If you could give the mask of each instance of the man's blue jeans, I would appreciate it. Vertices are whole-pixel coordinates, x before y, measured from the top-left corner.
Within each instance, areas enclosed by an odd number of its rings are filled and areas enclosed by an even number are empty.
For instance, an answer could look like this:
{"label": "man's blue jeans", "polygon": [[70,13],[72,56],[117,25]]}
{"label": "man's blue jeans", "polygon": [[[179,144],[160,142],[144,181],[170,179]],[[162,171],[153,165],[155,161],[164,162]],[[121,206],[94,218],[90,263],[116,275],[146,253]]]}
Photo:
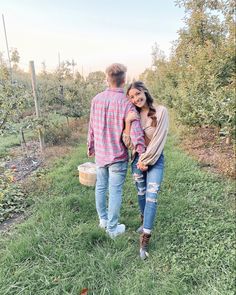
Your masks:
{"label": "man's blue jeans", "polygon": [[143,227],[145,229],[152,230],[157,210],[160,187],[163,178],[164,166],[164,157],[163,152],[154,165],[150,166],[146,172],[143,172],[137,168],[137,163],[140,157],[137,155],[131,165],[132,172],[138,193],[138,200],[140,211],[144,218]]}
{"label": "man's blue jeans", "polygon": [[[128,162],[124,161],[122,162],[118,162],[105,167],[97,167],[97,177],[95,193],[96,204],[96,208],[98,213],[99,218],[102,219],[107,220],[107,229],[110,233],[115,230],[118,223],[119,215],[121,206],[122,198],[123,185],[126,177],[127,172]],[[109,194],[108,203],[108,209],[107,206],[107,202],[106,198],[107,190]]]}

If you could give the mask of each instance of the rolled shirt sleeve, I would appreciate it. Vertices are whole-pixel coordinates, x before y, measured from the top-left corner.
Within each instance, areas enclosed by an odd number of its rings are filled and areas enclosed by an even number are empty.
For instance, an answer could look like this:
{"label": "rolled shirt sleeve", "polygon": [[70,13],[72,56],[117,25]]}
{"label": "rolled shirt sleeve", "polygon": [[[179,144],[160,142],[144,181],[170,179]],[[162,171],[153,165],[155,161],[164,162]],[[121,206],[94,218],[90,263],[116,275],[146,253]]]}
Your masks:
{"label": "rolled shirt sleeve", "polygon": [[144,134],[143,130],[141,126],[140,120],[136,120],[131,123],[130,137],[132,142],[134,146],[135,151],[140,155],[145,152],[146,147],[145,145]]}
{"label": "rolled shirt sleeve", "polygon": [[[143,130],[141,126],[140,120],[135,120],[131,123],[130,138],[133,145],[134,150],[140,155],[145,152],[146,148]],[[126,111],[125,113],[125,117],[127,116],[129,112],[136,112],[137,114],[137,111],[133,104],[130,101],[127,105]],[[130,143],[129,142],[129,147],[131,147]],[[127,138],[126,140],[128,140]],[[124,136],[123,137],[124,139]]]}

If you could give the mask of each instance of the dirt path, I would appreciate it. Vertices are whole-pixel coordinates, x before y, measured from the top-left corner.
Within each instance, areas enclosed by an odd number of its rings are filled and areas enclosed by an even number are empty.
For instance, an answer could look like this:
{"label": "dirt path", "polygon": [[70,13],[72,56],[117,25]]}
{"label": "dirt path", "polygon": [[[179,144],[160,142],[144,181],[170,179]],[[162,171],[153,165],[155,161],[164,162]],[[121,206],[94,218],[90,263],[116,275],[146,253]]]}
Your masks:
{"label": "dirt path", "polygon": [[226,141],[224,137],[219,137],[217,129],[212,127],[201,127],[197,128],[194,128],[191,133],[183,137],[182,140],[181,146],[186,152],[194,157],[199,163],[200,167],[209,171],[235,179],[236,178],[235,167],[235,153],[233,144],[226,144]]}
{"label": "dirt path", "polygon": [[24,221],[25,217],[25,214],[23,213],[18,213],[14,214],[11,218],[6,220],[0,224],[0,232],[1,232],[5,233],[10,231],[14,226]]}

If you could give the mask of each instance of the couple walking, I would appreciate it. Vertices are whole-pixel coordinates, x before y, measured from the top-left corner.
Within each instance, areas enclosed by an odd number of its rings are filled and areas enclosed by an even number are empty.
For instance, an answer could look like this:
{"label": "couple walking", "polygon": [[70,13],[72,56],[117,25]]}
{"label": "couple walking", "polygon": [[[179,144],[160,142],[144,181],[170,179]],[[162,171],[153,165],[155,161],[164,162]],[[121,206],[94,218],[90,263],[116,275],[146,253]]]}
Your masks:
{"label": "couple walking", "polygon": [[[128,149],[131,149],[131,167],[133,176],[137,190],[139,207],[141,218],[141,225],[137,231],[140,233],[140,258],[145,259],[148,255],[148,245],[153,227],[157,209],[160,187],[163,177],[164,161],[163,150],[167,135],[168,125],[168,116],[166,108],[160,105],[156,107],[153,104],[153,99],[144,84],[140,81],[133,82],[128,88],[125,96],[124,89],[127,68],[124,65],[115,63],[111,65],[106,69],[107,79],[109,86],[106,90],[96,95],[92,100],[88,136],[88,157],[95,156],[95,160],[97,167],[97,179],[95,193],[96,207],[99,218],[99,226],[105,229],[112,239],[125,232],[125,225],[118,222],[122,199],[122,191],[128,167]],[[107,190],[109,194],[108,203],[106,198]]]}

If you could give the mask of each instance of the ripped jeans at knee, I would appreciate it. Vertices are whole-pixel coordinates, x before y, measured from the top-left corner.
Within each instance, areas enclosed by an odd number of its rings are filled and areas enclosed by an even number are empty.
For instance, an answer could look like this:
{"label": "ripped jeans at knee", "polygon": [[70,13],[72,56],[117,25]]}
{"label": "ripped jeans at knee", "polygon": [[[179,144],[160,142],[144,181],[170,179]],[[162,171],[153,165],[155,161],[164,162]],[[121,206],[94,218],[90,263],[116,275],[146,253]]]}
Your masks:
{"label": "ripped jeans at knee", "polygon": [[137,155],[135,159],[132,164],[132,169],[133,179],[134,179],[138,194],[138,200],[140,212],[144,217],[144,228],[147,229],[152,230],[154,224],[155,218],[157,212],[158,202],[161,184],[163,179],[164,165],[164,156],[162,153],[161,155],[155,164],[149,167],[147,171],[143,172],[137,168],[138,157]]}

